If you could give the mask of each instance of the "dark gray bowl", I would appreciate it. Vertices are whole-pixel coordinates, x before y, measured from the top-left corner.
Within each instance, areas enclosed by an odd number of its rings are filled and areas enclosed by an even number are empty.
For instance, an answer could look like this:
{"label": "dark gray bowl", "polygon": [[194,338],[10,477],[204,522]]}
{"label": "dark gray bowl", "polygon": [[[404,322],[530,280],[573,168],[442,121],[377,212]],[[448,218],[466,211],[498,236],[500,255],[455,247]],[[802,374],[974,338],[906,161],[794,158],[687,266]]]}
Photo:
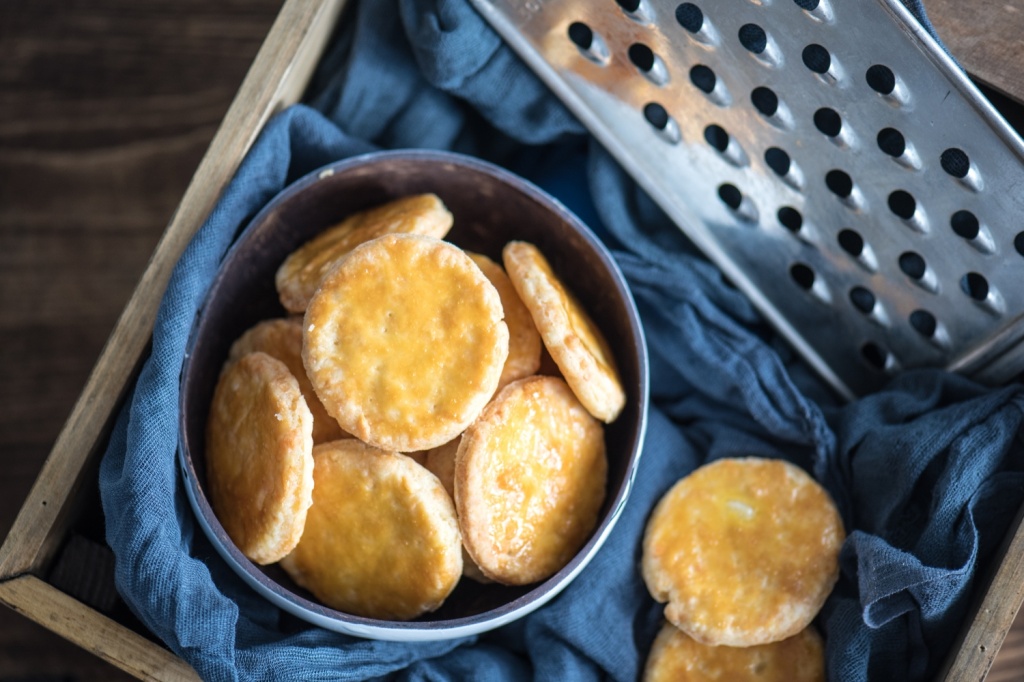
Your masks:
{"label": "dark gray bowl", "polygon": [[[617,266],[599,240],[561,204],[531,184],[495,166],[462,155],[422,151],[372,153],[333,164],[311,174],[284,190],[253,219],[227,254],[193,327],[181,379],[179,457],[187,493],[200,525],[224,560],[257,592],[290,614],[325,628],[367,638],[409,641],[437,640],[475,634],[503,625],[536,609],[560,592],[589,562],[609,534],[629,495],[645,432],[648,397],[648,368],[645,342],[634,303]],[[409,194],[435,192],[456,216],[448,240],[466,249],[482,253],[499,262],[503,244],[514,239],[536,243],[591,314],[612,347],[629,398],[623,414],[605,430],[609,463],[607,496],[593,535],[568,565],[544,582],[520,587],[481,585],[464,578],[440,609],[409,622],[382,621],[343,613],[320,605],[277,566],[259,567],[240,554],[215,517],[205,494],[204,429],[216,380],[233,341],[257,321],[285,315],[274,288],[274,273],[286,255],[314,235],[352,212]]]}

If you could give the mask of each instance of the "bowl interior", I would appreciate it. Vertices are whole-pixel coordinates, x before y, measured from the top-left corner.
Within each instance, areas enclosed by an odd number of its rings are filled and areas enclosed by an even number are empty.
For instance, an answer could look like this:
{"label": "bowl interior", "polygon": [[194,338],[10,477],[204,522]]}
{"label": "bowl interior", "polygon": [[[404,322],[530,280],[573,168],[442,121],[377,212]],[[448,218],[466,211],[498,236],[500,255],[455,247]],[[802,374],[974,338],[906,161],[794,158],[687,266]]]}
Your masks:
{"label": "bowl interior", "polygon": [[260,568],[238,552],[217,521],[205,497],[204,431],[215,383],[233,341],[259,320],[285,316],[274,286],[274,273],[286,255],[310,238],[355,211],[412,193],[433,192],[440,196],[456,218],[447,240],[501,262],[501,248],[513,239],[534,242],[590,313],[612,347],[629,400],[623,414],[605,430],[609,464],[607,493],[597,530],[569,565],[544,582],[518,587],[479,584],[464,578],[441,608],[408,623],[386,623],[386,627],[434,629],[485,621],[515,610],[557,588],[593,553],[625,499],[635,467],[645,423],[647,384],[644,342],[633,302],[613,262],[595,237],[574,217],[531,185],[495,167],[465,157],[433,152],[384,152],[334,164],[286,189],[250,223],[227,255],[195,321],[181,381],[181,463],[192,501],[212,542],[249,583],[302,617],[308,612],[319,619],[370,625],[384,623],[337,612],[319,604],[275,565]]}

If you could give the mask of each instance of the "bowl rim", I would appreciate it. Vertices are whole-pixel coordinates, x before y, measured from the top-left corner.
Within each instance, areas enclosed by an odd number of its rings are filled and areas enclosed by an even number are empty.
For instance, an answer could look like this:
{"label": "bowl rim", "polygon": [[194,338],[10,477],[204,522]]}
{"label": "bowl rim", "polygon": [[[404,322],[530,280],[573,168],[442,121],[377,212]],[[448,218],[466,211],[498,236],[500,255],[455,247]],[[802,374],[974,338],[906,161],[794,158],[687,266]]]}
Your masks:
{"label": "bowl rim", "polygon": [[[369,639],[410,642],[452,639],[487,632],[527,615],[553,599],[591,562],[614,528],[632,491],[646,435],[649,404],[649,359],[645,336],[634,299],[622,273],[608,249],[586,224],[553,196],[526,179],[498,165],[457,152],[414,149],[397,149],[363,153],[325,164],[285,186],[248,221],[225,252],[193,318],[179,376],[177,460],[193,515],[219,556],[252,589],[278,607],[296,617],[329,630]],[[626,309],[628,326],[636,350],[639,378],[637,435],[629,452],[625,478],[613,495],[608,513],[601,519],[591,535],[566,566],[521,595],[494,608],[470,616],[428,621],[390,621],[359,616],[339,611],[301,596],[269,577],[231,543],[206,498],[187,445],[185,381],[205,310],[226,273],[226,267],[251,233],[283,203],[333,175],[393,160],[452,164],[472,172],[490,175],[553,212],[586,242],[611,277]]]}

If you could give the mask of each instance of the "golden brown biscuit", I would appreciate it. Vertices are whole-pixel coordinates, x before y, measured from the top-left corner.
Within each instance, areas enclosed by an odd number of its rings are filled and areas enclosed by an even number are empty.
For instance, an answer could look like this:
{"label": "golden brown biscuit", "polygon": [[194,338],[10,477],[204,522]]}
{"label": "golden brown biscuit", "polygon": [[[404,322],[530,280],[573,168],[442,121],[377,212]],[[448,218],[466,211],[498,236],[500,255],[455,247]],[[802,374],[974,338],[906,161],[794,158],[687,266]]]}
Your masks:
{"label": "golden brown biscuit", "polygon": [[820,636],[812,627],[782,641],[745,648],[705,645],[694,640],[667,622],[657,636],[648,657],[643,676],[643,682],[705,682],[709,680],[719,680],[731,682],[826,682],[823,645]]}
{"label": "golden brown biscuit", "polygon": [[412,235],[387,235],[356,248],[323,282],[307,308],[304,331],[304,364],[319,398],[343,428],[365,442],[384,449],[405,452],[434,448],[457,437],[478,415],[495,391],[508,351],[508,333],[497,292],[475,264],[457,247],[434,238]]}
{"label": "golden brown biscuit", "polygon": [[453,503],[435,476],[406,456],[375,449],[352,438],[316,446],[313,451],[315,484],[312,503],[300,543],[280,564],[293,579],[331,608],[370,618],[406,620],[439,607],[458,582],[462,569],[461,541]]}
{"label": "golden brown biscuit", "polygon": [[463,435],[456,458],[455,499],[466,550],[487,577],[505,584],[526,584],[547,578],[566,565],[587,539],[595,526],[605,494],[607,467],[602,425],[589,414],[563,380],[551,377],[534,376],[511,383],[499,392],[474,424]]}
{"label": "golden brown biscuit", "polygon": [[285,364],[264,353],[257,352],[246,355],[229,367],[220,377],[213,396],[206,432],[207,483],[211,505],[225,531],[243,554],[260,565],[275,562],[292,550],[302,534],[313,487],[312,436],[312,417],[296,380]]}
{"label": "golden brown biscuit", "polygon": [[506,271],[521,299],[530,311],[544,344],[571,388],[591,414],[607,423],[614,421],[624,407],[626,398],[611,352],[601,333],[581,305],[560,281],[541,252],[532,244],[514,241],[508,243],[503,250],[503,258]]}
{"label": "golden brown biscuit", "polygon": [[[439,479],[448,494],[454,499],[455,462],[461,436],[449,442],[431,450],[426,451],[424,466]],[[479,583],[489,583],[493,582],[478,568],[469,553],[463,550],[463,575]]]}
{"label": "golden brown biscuit", "polygon": [[719,460],[698,469],[674,485],[658,503],[648,521],[643,542],[642,573],[651,595],[660,602],[666,602],[666,619],[701,643],[739,647],[756,645],[787,639],[806,627],[817,614],[838,577],[838,554],[844,538],[842,521],[828,493],[800,468],[781,460],[748,458]]}
{"label": "golden brown biscuit", "polygon": [[530,376],[537,372],[540,365],[541,349],[541,339],[529,311],[522,302],[503,268],[483,255],[467,252],[498,292],[503,308],[505,321],[509,331],[509,352],[499,380],[499,390],[512,381]]}
{"label": "golden brown biscuit", "polygon": [[454,483],[456,454],[461,440],[461,436],[444,444],[426,451],[423,465],[440,480],[446,491],[454,500]]}
{"label": "golden brown biscuit", "polygon": [[409,233],[441,238],[445,236],[453,224],[453,216],[435,194],[422,194],[402,198],[354,214],[337,225],[322,232],[288,256],[277,271],[275,281],[282,305],[290,312],[302,313],[322,280],[333,267],[357,246],[385,234],[398,233]]}
{"label": "golden brown biscuit", "polygon": [[297,380],[307,405],[313,417],[313,443],[319,443],[350,436],[342,430],[335,419],[329,415],[314,391],[302,361],[302,319],[297,317],[262,321],[243,333],[231,347],[226,365],[236,362],[246,354],[259,351],[266,353],[284,363]]}

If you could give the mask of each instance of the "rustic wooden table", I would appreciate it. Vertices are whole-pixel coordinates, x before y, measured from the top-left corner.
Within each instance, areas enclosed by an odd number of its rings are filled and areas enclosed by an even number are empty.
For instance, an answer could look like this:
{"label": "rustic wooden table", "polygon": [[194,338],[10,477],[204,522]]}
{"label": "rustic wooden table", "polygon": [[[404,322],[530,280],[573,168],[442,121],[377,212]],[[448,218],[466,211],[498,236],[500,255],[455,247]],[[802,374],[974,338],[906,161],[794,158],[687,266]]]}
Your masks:
{"label": "rustic wooden table", "polygon": [[[92,0],[8,0],[0,5],[0,278],[0,536],[4,537],[103,345],[274,18],[282,0]],[[1024,101],[1024,0],[983,3],[928,0],[932,20],[955,56],[980,80],[1015,99]],[[122,680],[123,673],[11,611],[0,607],[0,680]],[[1018,618],[989,677],[992,682],[1024,678],[1024,620]]]}

